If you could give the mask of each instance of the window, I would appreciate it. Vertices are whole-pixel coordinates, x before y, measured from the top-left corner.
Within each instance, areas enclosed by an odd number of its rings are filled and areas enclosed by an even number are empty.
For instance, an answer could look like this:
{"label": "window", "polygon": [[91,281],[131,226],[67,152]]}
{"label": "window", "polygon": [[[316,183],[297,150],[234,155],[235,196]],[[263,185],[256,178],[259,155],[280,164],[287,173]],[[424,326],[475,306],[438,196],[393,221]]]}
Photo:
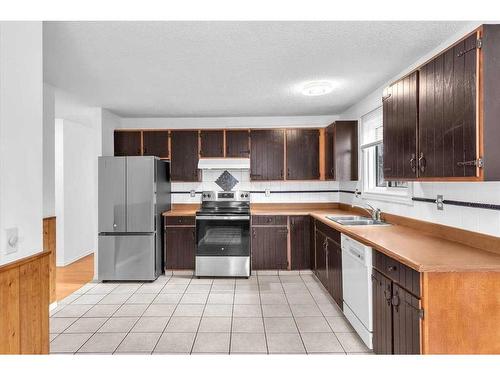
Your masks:
{"label": "window", "polygon": [[396,201],[410,201],[411,193],[411,185],[403,181],[385,181],[383,171],[383,119],[382,106],[361,117],[361,141],[362,171],[362,190],[363,196],[372,199],[376,199]]}

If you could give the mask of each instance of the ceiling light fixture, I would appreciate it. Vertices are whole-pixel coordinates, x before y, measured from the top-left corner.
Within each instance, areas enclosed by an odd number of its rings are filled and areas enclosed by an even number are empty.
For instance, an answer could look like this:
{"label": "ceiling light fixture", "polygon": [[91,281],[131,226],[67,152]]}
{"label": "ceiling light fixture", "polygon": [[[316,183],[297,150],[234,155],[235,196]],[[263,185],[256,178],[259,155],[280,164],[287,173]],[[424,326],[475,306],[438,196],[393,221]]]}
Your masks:
{"label": "ceiling light fixture", "polygon": [[313,81],[315,82],[310,82],[304,85],[301,91],[303,95],[310,96],[319,96],[328,94],[333,91],[334,87],[332,83],[328,81]]}

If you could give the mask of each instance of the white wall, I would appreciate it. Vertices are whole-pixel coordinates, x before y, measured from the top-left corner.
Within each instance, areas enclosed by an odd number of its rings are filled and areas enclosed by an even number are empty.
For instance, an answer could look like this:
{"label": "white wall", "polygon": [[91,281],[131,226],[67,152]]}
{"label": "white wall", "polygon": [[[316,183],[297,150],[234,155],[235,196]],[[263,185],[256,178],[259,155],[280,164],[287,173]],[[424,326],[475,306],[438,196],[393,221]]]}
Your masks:
{"label": "white wall", "polygon": [[114,129],[121,127],[121,118],[116,115],[112,112],[106,109],[102,109],[102,156],[114,156]]}
{"label": "white wall", "polygon": [[43,88],[43,217],[55,216],[55,142],[55,102],[54,87],[44,83]]}
{"label": "white wall", "polygon": [[[474,208],[445,205],[444,211],[438,211],[435,204],[419,202],[414,202],[410,205],[381,201],[368,201],[376,206],[387,212],[479,232],[496,236],[500,236],[500,211]],[[470,183],[450,183],[414,182],[413,187],[413,196],[418,197],[435,199],[438,194],[443,195],[445,200],[454,200],[479,203],[500,204],[500,182]],[[397,75],[350,108],[341,115],[342,118],[358,119],[365,114],[380,106],[383,89],[390,83],[427,60],[476,27],[478,23],[472,23],[461,32],[452,37],[434,50],[421,58],[406,70]],[[361,182],[342,182],[339,189],[354,191],[357,187],[361,192]],[[353,201],[353,194],[340,193],[340,201],[349,204]]]}
{"label": "white wall", "polygon": [[55,187],[56,193],[57,239],[57,265],[66,265],[90,253],[97,251],[97,224],[98,208],[97,159],[101,154],[102,124],[102,112],[101,108],[90,106],[64,91],[54,88],[55,100],[56,134],[55,149],[56,155],[55,159],[56,177]]}
{"label": "white wall", "polygon": [[[42,22],[9,22],[1,21],[0,26],[0,265],[34,254],[42,250],[43,184],[42,171],[43,167],[42,132],[43,81],[42,60]],[[18,252],[6,255],[7,240],[6,231],[10,228],[18,228]]]}
{"label": "white wall", "polygon": [[99,143],[100,137],[100,128],[78,123],[73,121],[58,119],[56,123],[56,174],[57,178],[56,203],[58,234],[57,264],[61,266],[66,265],[84,256],[94,252],[97,248],[97,157],[100,151]]}

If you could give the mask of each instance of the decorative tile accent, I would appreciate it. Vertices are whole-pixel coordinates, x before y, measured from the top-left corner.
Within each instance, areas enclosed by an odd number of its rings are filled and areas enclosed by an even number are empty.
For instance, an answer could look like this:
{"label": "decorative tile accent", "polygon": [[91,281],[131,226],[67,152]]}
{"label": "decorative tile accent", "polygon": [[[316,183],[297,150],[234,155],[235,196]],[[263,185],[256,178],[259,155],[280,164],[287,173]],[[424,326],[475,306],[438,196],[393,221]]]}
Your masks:
{"label": "decorative tile accent", "polygon": [[232,175],[226,170],[218,177],[218,179],[214,182],[225,191],[230,191],[235,185],[239,183],[239,181]]}

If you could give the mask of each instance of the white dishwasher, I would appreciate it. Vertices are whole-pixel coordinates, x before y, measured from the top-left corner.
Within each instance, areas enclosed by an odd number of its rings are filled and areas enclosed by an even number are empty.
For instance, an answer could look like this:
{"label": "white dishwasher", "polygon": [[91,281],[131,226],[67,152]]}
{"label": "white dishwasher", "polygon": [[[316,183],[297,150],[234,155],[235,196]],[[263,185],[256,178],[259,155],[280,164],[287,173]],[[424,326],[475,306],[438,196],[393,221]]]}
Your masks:
{"label": "white dishwasher", "polygon": [[341,236],[342,258],[343,303],[343,310],[346,317],[367,346],[372,349],[373,322],[372,313],[372,248],[362,244],[343,234]]}

